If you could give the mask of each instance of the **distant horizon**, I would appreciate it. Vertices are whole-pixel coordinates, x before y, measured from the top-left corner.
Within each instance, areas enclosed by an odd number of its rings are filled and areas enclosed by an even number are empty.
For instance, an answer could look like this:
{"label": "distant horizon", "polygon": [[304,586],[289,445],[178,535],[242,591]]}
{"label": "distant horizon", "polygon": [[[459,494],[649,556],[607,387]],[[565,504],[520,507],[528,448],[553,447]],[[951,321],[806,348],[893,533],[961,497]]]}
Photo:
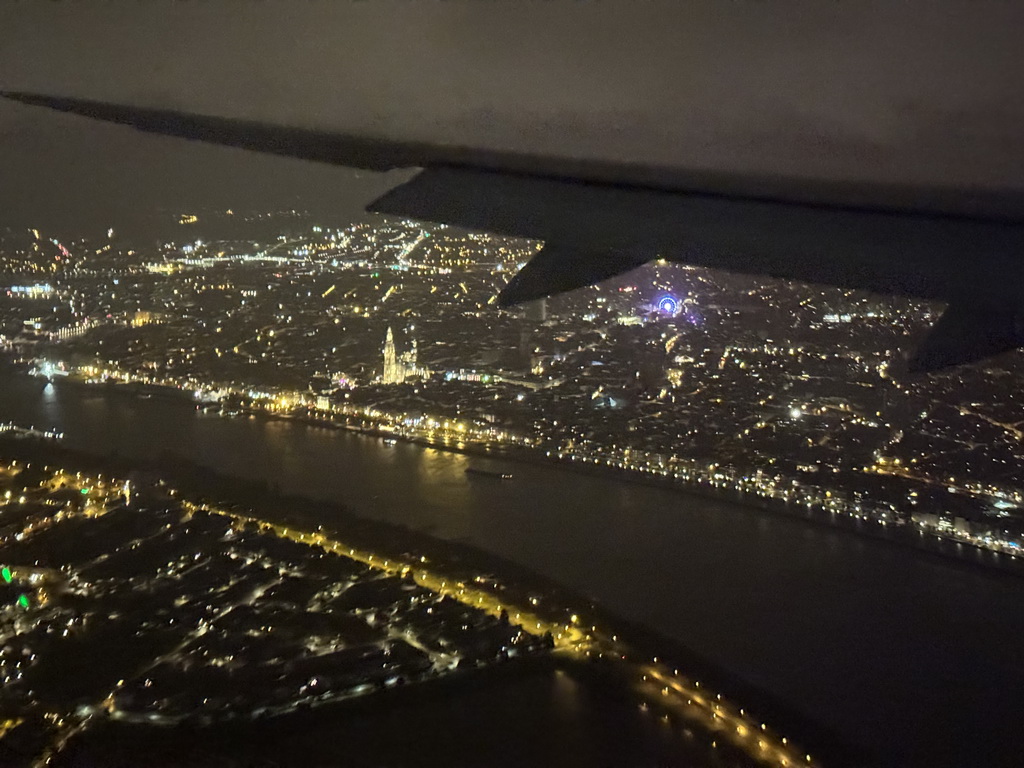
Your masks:
{"label": "distant horizon", "polygon": [[125,201],[124,205],[109,209],[101,220],[94,219],[93,214],[71,213],[61,209],[37,215],[24,211],[14,211],[8,208],[0,213],[0,235],[37,229],[70,237],[102,236],[110,228],[136,236],[150,236],[149,229],[167,227],[167,235],[184,233],[184,229],[177,224],[176,217],[182,214],[226,215],[229,210],[242,217],[258,214],[283,214],[293,209],[299,217],[316,219],[333,226],[384,215],[367,212],[361,206],[337,207],[300,192],[289,197],[241,200],[235,204],[226,199],[191,201],[185,199],[164,201],[148,200],[132,205],[131,201]]}
{"label": "distant horizon", "polygon": [[[73,3],[8,3],[0,6],[0,88],[226,116],[355,135],[641,165],[728,177],[799,179],[956,190],[1023,192],[1024,157],[1016,134],[1024,116],[1024,69],[1014,66],[1023,7],[1005,3],[944,0],[939,9],[922,0],[883,5],[690,2],[400,3],[257,3],[240,18],[231,5],[211,3],[109,2],[95,8]],[[341,209],[360,207],[391,185],[383,177],[149,136],[14,104],[0,104],[0,216],[4,220],[105,220],[141,201],[256,201],[299,193],[314,195]]]}

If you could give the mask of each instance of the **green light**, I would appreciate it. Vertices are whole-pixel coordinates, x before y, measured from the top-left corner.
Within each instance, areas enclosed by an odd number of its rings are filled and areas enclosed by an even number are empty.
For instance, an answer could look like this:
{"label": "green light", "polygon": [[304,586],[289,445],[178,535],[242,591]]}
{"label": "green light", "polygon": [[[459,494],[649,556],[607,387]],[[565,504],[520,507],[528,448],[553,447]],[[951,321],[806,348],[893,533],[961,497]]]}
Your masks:
{"label": "green light", "polygon": [[10,568],[5,566],[0,572],[0,574],[6,583],[11,583],[13,577]]}
{"label": "green light", "polygon": [[24,608],[29,608],[29,599],[26,594],[21,594],[18,599],[18,603]]}
{"label": "green light", "polygon": [[88,494],[90,489],[88,488],[82,488],[81,490],[81,494],[83,495],[87,495]]}

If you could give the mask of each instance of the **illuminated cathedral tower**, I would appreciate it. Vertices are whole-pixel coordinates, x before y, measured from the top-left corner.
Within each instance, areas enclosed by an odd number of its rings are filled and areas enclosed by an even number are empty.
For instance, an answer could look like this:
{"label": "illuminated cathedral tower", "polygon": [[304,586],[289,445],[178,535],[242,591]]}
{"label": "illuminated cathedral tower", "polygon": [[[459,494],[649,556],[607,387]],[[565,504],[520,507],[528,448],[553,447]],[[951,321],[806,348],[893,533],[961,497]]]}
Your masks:
{"label": "illuminated cathedral tower", "polygon": [[414,378],[425,378],[429,376],[429,371],[419,366],[417,341],[412,338],[410,350],[400,354],[397,352],[392,329],[388,327],[384,348],[384,368],[382,378],[382,384],[398,384]]}
{"label": "illuminated cathedral tower", "polygon": [[384,367],[382,380],[384,384],[402,383],[405,378],[405,373],[404,366],[398,361],[395,348],[392,328],[388,327],[384,348]]}

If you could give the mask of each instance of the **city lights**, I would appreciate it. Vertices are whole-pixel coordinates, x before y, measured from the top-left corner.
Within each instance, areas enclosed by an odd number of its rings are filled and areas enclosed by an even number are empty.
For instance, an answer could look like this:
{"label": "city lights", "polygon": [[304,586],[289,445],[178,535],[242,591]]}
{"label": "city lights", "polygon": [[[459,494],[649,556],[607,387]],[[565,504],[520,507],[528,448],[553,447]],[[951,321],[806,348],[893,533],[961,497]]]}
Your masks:
{"label": "city lights", "polygon": [[[616,665],[639,695],[642,711],[672,712],[686,728],[698,727],[758,759],[769,749],[773,760],[794,760],[800,753],[762,726],[756,740],[752,735],[758,721],[655,656],[650,662],[632,661],[635,655],[617,633],[603,629],[553,595],[524,591],[489,574],[468,574],[458,564],[450,571],[433,557],[374,553],[361,544],[341,540],[320,524],[312,530],[259,517],[234,505],[230,509],[181,498],[159,480],[133,491],[146,499],[136,511],[123,506],[130,483],[118,478],[51,467],[28,492],[44,511],[6,545],[16,557],[23,547],[58,545],[66,560],[59,569],[33,568],[25,574],[0,571],[8,583],[16,578],[26,587],[14,603],[26,647],[0,661],[8,691],[21,690],[24,674],[62,664],[59,644],[34,651],[33,632],[85,638],[115,615],[140,643],[164,648],[95,692],[93,703],[60,705],[59,688],[44,687],[49,710],[69,725],[57,734],[42,756],[59,754],[71,733],[80,733],[107,719],[128,724],[169,725],[256,720],[377,693],[397,685],[423,684],[459,669],[473,669],[552,652],[560,659]],[[276,623],[285,622],[303,633],[302,650],[289,647],[286,661],[272,653],[256,666],[247,648],[273,648]],[[87,531],[103,530],[109,549],[99,572],[84,538],[64,530]],[[154,611],[139,600],[160,584],[174,584],[173,610]],[[203,695],[203,678],[229,675],[238,680],[229,690]],[[63,491],[91,490],[89,505],[69,509]],[[16,482],[26,468],[14,463],[0,466],[0,482]],[[49,601],[51,588],[74,596],[73,607]],[[119,655],[106,653],[91,662],[118,670]],[[134,552],[142,549],[157,557],[141,570]],[[198,622],[178,621],[200,607]],[[25,716],[33,716],[35,704],[29,694]],[[251,675],[255,667],[266,668],[270,676]],[[341,625],[329,618],[344,615]]]}

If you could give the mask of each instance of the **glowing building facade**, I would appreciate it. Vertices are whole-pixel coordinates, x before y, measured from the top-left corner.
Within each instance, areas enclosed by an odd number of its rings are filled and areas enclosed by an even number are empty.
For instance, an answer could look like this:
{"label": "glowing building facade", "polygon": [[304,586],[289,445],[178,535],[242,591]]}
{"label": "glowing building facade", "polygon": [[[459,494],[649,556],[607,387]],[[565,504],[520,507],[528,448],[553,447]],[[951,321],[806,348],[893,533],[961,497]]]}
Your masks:
{"label": "glowing building facade", "polygon": [[393,384],[402,383],[408,379],[426,376],[424,371],[418,364],[418,356],[417,341],[413,339],[409,350],[401,354],[397,354],[392,328],[388,327],[383,353],[384,361],[382,380],[383,384]]}

